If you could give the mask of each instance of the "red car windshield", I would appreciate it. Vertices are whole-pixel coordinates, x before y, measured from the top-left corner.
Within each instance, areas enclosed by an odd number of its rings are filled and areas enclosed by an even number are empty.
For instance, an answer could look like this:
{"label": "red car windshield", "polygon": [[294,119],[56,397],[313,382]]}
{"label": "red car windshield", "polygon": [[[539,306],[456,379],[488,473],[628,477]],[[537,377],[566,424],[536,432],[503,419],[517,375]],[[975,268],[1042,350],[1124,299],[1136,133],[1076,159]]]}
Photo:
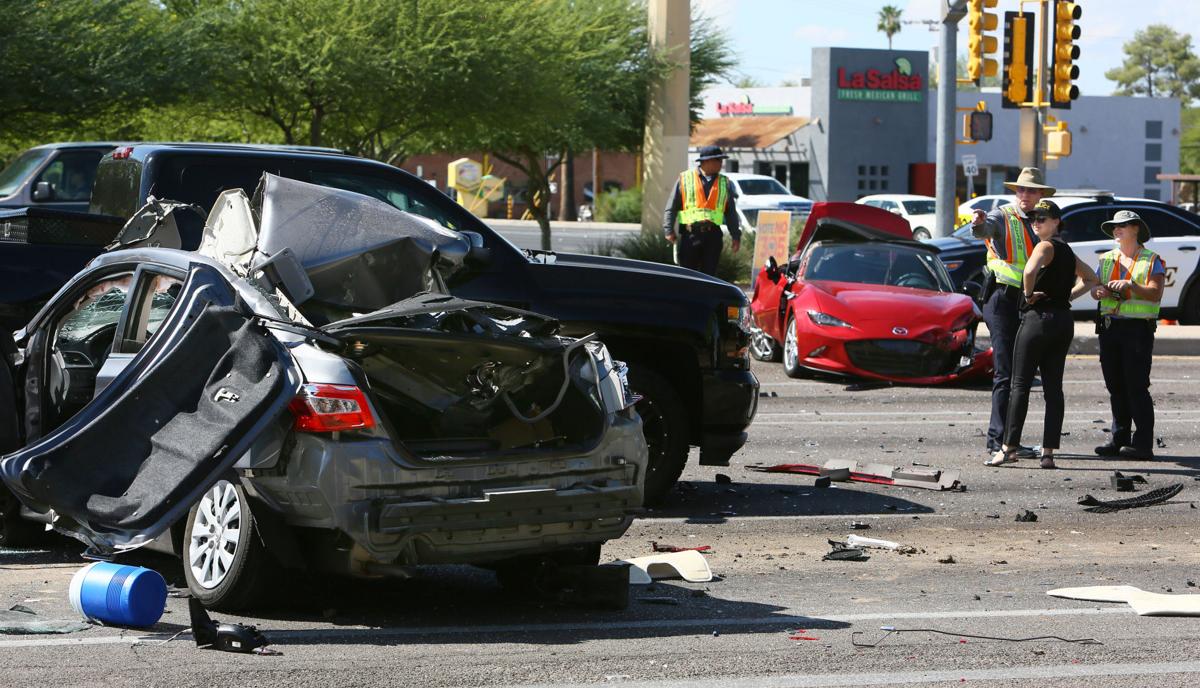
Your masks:
{"label": "red car windshield", "polygon": [[913,247],[882,243],[828,244],[820,243],[813,246],[808,255],[804,280],[823,280],[915,288],[935,291],[950,292],[954,290],[942,264],[934,253]]}

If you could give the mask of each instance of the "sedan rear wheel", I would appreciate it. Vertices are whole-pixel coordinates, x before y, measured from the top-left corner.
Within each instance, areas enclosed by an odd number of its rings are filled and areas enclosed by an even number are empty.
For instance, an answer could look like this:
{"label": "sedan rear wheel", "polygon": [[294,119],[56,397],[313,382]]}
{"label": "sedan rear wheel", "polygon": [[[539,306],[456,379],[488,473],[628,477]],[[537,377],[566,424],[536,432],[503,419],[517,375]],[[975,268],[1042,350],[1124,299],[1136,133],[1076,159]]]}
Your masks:
{"label": "sedan rear wheel", "polygon": [[273,560],[261,541],[246,493],[236,482],[236,478],[217,481],[190,510],[183,541],[184,574],[192,594],[208,608],[230,611],[244,608],[261,601],[274,569]]}
{"label": "sedan rear wheel", "polygon": [[752,327],[749,349],[752,356],[757,360],[767,362],[777,362],[781,360],[782,356],[782,349],[777,341],[760,328],[756,327]]}

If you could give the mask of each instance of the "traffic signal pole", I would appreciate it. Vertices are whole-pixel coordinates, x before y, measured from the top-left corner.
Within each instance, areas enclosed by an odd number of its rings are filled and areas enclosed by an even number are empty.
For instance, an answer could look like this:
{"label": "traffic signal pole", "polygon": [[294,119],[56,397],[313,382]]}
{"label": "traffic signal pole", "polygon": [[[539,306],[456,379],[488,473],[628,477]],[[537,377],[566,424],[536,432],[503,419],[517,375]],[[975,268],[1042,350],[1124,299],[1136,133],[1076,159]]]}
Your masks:
{"label": "traffic signal pole", "polygon": [[935,157],[936,177],[936,219],[934,235],[938,237],[948,236],[953,230],[957,211],[954,203],[956,180],[955,145],[956,137],[957,45],[957,23],[966,15],[966,0],[946,0],[945,11],[940,27]]}

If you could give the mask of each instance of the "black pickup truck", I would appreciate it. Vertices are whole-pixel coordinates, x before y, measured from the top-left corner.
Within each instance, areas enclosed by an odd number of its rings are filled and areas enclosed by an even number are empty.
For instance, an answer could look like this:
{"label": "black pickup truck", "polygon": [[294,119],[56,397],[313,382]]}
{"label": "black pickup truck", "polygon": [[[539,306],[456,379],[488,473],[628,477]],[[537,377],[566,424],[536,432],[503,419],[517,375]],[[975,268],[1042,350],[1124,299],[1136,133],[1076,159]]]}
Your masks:
{"label": "black pickup truck", "polygon": [[[549,315],[561,321],[566,335],[577,336],[597,332],[616,357],[628,362],[631,387],[644,398],[638,405],[651,455],[646,490],[648,504],[661,500],[682,472],[691,446],[700,446],[700,464],[723,465],[746,442],[746,431],[756,411],[759,384],[748,367],[748,301],[741,290],[723,281],[673,266],[614,258],[523,250],[513,245],[481,220],[414,175],[379,162],[323,151],[217,144],[140,144],[117,147],[99,162],[89,210],[96,217],[130,218],[149,196],[194,204],[207,211],[223,189],[240,188],[252,194],[264,172],[361,193],[454,229],[478,235],[491,259],[457,276],[448,288],[457,296],[509,305]],[[33,266],[44,261],[44,246],[3,241],[4,218],[0,216],[0,266]],[[198,246],[204,219],[197,214],[179,228],[184,249]],[[42,301],[85,263],[86,248],[72,255],[77,264],[70,274],[42,276],[52,284]]]}

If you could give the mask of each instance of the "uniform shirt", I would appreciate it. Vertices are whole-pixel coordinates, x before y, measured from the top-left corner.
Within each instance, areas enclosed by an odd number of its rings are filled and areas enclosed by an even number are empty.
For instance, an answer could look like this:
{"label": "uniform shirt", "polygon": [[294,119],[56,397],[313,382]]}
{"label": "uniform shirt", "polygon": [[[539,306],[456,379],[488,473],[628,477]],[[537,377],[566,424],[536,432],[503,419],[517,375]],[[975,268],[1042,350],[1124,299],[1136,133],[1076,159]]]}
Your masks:
{"label": "uniform shirt", "polygon": [[[733,240],[740,240],[740,224],[736,208],[736,199],[737,193],[734,185],[731,180],[728,184],[728,194],[724,214],[724,222]],[[665,236],[673,235],[675,222],[678,214],[682,209],[682,203],[679,178],[677,177],[670,197],[671,201],[668,205],[664,214],[663,231]],[[707,176],[700,172],[703,193],[707,196],[717,176]]]}
{"label": "uniform shirt", "polygon": [[[1165,275],[1165,263],[1161,257],[1156,254],[1151,266],[1149,273],[1150,278],[1156,275]],[[1097,277],[1099,278],[1101,285],[1107,285],[1110,276],[1100,274],[1101,267],[1097,266],[1096,271]],[[1121,274],[1126,279],[1130,279],[1123,264],[1119,269]],[[1114,315],[1107,317],[1118,318],[1124,318],[1124,316]]]}
{"label": "uniform shirt", "polygon": [[[972,235],[976,238],[985,240],[990,239],[998,258],[1008,260],[1007,252],[1006,237],[1008,230],[1007,218],[1001,206],[988,212],[983,223],[978,226],[972,226]],[[1033,241],[1027,247],[1027,255],[1031,255],[1034,247],[1039,241],[1037,234],[1033,232],[1031,222],[1027,215],[1015,203],[1013,207]]]}

